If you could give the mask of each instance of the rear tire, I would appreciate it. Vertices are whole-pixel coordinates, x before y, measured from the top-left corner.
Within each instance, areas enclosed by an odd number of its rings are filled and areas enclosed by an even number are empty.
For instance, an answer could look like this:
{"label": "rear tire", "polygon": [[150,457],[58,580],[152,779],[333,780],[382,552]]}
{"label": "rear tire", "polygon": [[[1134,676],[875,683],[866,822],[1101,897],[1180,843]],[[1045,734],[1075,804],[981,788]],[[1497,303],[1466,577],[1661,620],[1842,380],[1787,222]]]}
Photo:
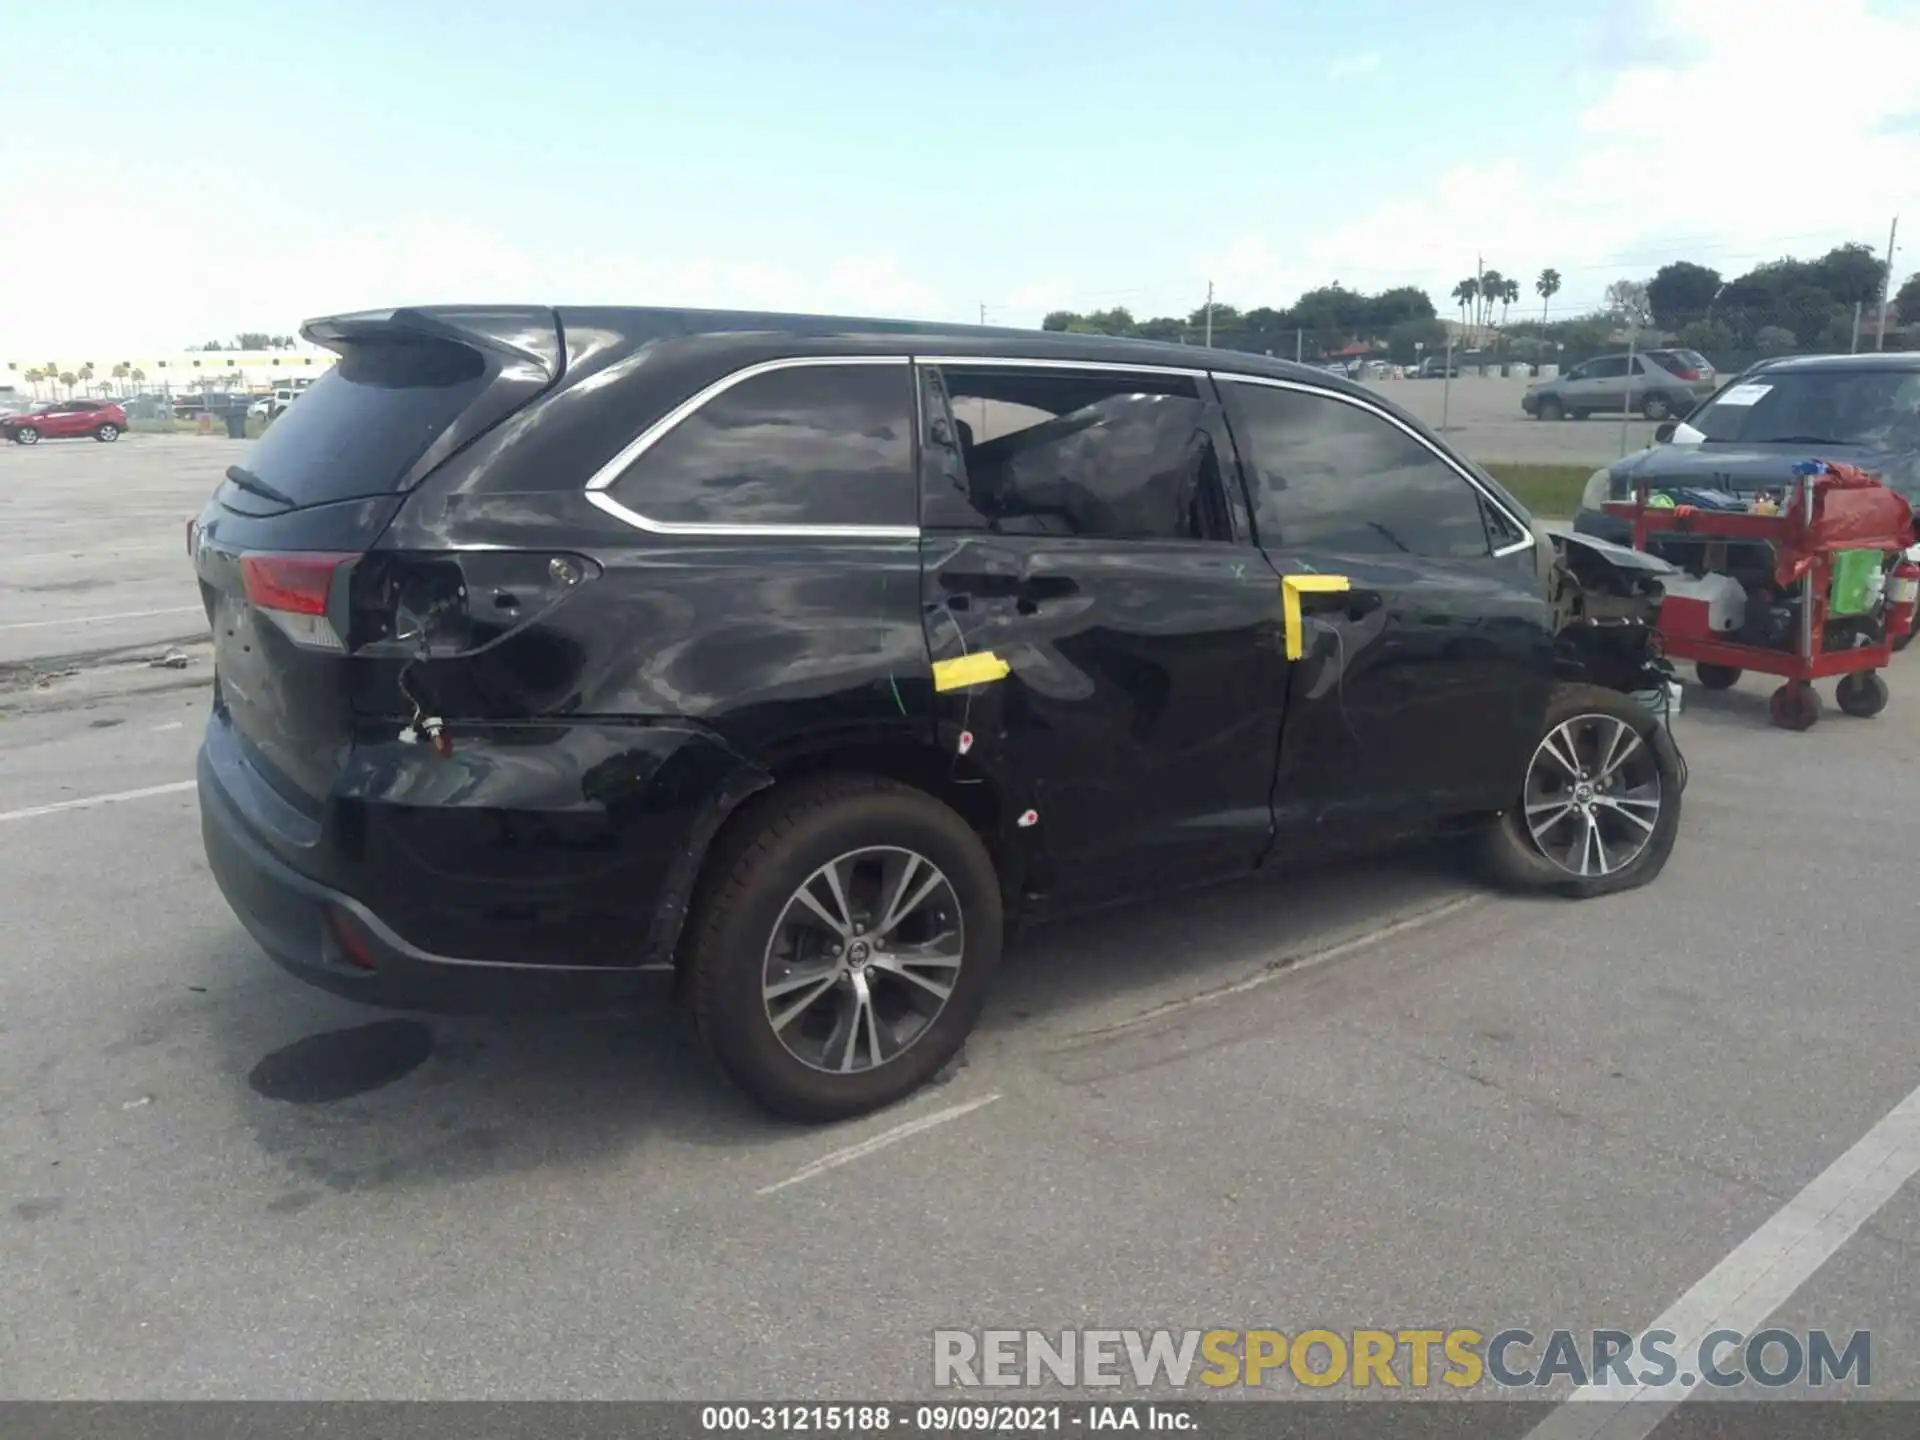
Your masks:
{"label": "rear tire", "polygon": [[94,430],[93,434],[95,439],[101,443],[112,443],[116,441],[121,433],[119,427],[111,423],[103,423]]}
{"label": "rear tire", "polygon": [[1859,718],[1871,718],[1884,711],[1889,699],[1889,690],[1884,678],[1872,670],[1844,675],[1837,685],[1836,699],[1843,713]]}
{"label": "rear tire", "polygon": [[29,446],[37,444],[41,438],[40,433],[36,427],[29,425],[25,425],[14,428],[12,432],[12,437],[16,443]]}
{"label": "rear tire", "polygon": [[[803,1122],[832,1122],[873,1111],[914,1093],[953,1059],[976,1021],[1001,955],[1002,909],[998,879],[986,846],[959,815],[923,792],[875,776],[830,776],[778,788],[750,806],[722,840],[689,931],[688,969],[695,1022],[703,1044],[732,1081],[768,1111]],[[939,884],[913,922],[886,926],[890,889],[916,890],[931,878]],[[909,951],[932,955],[943,939],[949,942],[944,959],[906,962]],[[803,892],[841,914],[832,926]],[[907,856],[919,863],[902,882]]]}
{"label": "rear tire", "polygon": [[1672,852],[1680,820],[1684,776],[1678,756],[1658,719],[1629,695],[1587,684],[1560,684],[1553,689],[1517,801],[1482,833],[1480,859],[1491,882],[1514,891],[1547,891],[1582,899],[1638,888],[1659,876]]}
{"label": "rear tire", "polygon": [[1696,677],[1703,688],[1712,691],[1723,691],[1729,689],[1739,681],[1743,672],[1739,668],[1703,662],[1696,665]]}
{"label": "rear tire", "polygon": [[1539,400],[1537,408],[1537,418],[1542,421],[1558,421],[1566,418],[1564,407],[1559,400],[1550,397]]}

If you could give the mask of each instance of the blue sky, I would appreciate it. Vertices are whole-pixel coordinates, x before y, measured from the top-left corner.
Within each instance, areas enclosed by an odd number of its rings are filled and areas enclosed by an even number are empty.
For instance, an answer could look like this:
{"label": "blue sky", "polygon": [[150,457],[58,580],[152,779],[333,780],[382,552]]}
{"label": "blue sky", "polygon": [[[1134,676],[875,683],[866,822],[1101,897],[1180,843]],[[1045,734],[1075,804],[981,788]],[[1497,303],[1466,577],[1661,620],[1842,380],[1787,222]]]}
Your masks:
{"label": "blue sky", "polygon": [[[481,299],[727,304],[881,312],[1032,324],[1045,308],[1126,304],[1141,314],[1193,309],[1212,278],[1225,301],[1284,304],[1309,284],[1450,286],[1477,257],[1528,280],[1545,264],[1568,274],[1561,307],[1597,301],[1607,282],[1682,254],[1728,267],[1857,236],[1879,244],[1902,198],[1920,239],[1920,97],[1911,84],[1870,87],[1791,144],[1729,147],[1761,94],[1803,93],[1810,59],[1876,57],[1894,77],[1920,73],[1920,8],[1906,1],[1830,0],[1818,37],[1796,33],[1795,6],[1692,0],[1442,7],[1405,0],[1152,4],[1120,0],[1030,0],[1026,5],[834,0],[519,6],[97,3],[0,3],[0,29],[12,57],[1,160],[0,356],[76,346],[169,347],[249,328],[289,329],[310,313],[391,303]],[[76,267],[109,271],[108,286],[42,284]]]}

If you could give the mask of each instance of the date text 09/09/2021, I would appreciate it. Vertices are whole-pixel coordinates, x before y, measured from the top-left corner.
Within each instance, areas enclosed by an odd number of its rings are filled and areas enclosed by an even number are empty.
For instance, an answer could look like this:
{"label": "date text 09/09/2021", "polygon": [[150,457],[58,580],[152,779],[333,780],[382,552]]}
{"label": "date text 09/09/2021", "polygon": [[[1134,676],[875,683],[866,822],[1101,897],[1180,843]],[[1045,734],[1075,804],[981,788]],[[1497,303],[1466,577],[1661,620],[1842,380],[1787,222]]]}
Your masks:
{"label": "date text 09/09/2021", "polygon": [[864,1404],[718,1405],[701,1407],[700,1422],[702,1433],[840,1433],[859,1436],[887,1433],[946,1435],[957,1433],[995,1434],[1124,1431],[1188,1432],[1199,1428],[1191,1406],[1178,1407],[1139,1402],[1034,1405],[875,1403]]}

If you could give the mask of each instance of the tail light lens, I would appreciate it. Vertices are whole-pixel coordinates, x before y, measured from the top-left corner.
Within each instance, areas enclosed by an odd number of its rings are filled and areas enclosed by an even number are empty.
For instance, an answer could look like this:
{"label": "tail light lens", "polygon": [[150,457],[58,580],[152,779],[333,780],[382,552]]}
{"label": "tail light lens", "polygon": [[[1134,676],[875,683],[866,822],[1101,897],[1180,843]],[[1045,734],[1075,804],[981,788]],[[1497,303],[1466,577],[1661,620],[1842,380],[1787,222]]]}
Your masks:
{"label": "tail light lens", "polygon": [[345,647],[328,614],[336,577],[359,556],[353,554],[303,552],[246,554],[240,561],[246,597],[255,610],[266,616],[294,642],[306,648],[343,652]]}
{"label": "tail light lens", "polygon": [[1694,368],[1682,368],[1678,373],[1679,378],[1690,382],[1700,380],[1700,372]]}

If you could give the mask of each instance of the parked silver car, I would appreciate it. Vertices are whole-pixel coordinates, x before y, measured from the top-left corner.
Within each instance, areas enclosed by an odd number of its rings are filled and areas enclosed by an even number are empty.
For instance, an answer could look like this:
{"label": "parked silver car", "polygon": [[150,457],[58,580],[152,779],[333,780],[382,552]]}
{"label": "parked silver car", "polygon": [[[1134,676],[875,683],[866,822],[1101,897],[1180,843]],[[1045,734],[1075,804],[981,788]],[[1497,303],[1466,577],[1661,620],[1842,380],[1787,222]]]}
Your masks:
{"label": "parked silver car", "polygon": [[1618,414],[1630,409],[1656,421],[1685,414],[1717,389],[1716,371],[1706,358],[1694,350],[1664,348],[1596,357],[1573,367],[1555,378],[1531,385],[1520,401],[1524,412],[1541,420],[1576,419],[1597,413]]}

